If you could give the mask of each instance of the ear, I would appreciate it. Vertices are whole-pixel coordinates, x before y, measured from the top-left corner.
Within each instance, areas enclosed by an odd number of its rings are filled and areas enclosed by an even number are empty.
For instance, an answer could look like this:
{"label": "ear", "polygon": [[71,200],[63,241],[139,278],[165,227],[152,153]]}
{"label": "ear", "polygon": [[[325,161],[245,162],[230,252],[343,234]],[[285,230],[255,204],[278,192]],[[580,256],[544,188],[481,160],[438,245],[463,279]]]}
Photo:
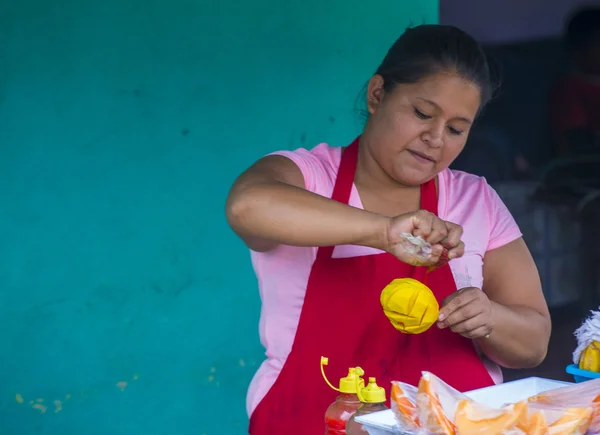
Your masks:
{"label": "ear", "polygon": [[376,110],[380,105],[384,95],[384,80],[382,76],[376,74],[369,81],[366,95],[367,99],[367,107],[370,114],[374,114]]}

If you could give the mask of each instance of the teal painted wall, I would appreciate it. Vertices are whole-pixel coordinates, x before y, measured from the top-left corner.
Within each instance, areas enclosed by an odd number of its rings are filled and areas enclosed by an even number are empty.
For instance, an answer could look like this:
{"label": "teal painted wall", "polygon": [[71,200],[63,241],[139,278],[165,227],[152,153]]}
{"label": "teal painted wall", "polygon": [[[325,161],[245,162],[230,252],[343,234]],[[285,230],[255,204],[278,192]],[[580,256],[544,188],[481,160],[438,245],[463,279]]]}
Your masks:
{"label": "teal painted wall", "polygon": [[263,355],[258,339],[259,298],[247,251],[228,229],[224,216],[224,199],[236,175],[262,154],[281,148],[310,147],[322,140],[345,145],[361,129],[360,117],[355,110],[358,93],[390,45],[408,23],[437,20],[436,0],[380,0],[375,7],[356,0],[253,1],[125,0],[3,1],[0,23],[0,434],[104,435],[138,434],[240,434],[246,429],[245,396],[247,385]]}

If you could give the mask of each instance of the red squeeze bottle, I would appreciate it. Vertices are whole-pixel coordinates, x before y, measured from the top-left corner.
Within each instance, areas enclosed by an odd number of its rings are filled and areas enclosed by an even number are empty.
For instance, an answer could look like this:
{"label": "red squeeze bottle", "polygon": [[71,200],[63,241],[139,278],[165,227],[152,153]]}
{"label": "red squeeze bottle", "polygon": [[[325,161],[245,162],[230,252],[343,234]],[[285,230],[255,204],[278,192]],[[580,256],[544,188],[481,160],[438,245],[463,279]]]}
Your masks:
{"label": "red squeeze bottle", "polygon": [[365,384],[361,376],[365,373],[360,367],[350,368],[347,376],[339,380],[339,388],[334,387],[327,378],[324,372],[324,366],[328,364],[328,358],[321,356],[321,369],[322,375],[328,385],[333,389],[340,393],[332,404],[327,409],[325,413],[325,435],[346,435],[346,425],[349,419],[361,405],[360,401],[357,394],[357,388],[364,388]]}

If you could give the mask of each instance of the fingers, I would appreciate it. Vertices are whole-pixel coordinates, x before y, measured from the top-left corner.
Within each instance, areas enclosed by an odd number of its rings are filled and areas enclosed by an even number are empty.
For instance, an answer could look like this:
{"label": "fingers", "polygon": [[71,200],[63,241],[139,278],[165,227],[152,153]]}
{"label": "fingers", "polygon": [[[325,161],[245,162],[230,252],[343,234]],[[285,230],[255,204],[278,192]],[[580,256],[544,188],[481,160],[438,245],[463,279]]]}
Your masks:
{"label": "fingers", "polygon": [[450,259],[459,258],[463,256],[465,251],[465,246],[464,244],[461,240],[458,245],[448,251],[448,258]]}
{"label": "fingers", "polygon": [[[444,260],[461,257],[464,253],[464,244],[461,240],[463,229],[458,225],[444,221],[434,214],[424,210],[419,211],[398,216],[394,221],[395,225],[392,224],[391,231],[397,230],[397,234],[404,232],[408,232],[425,240],[431,245],[432,252],[427,259],[421,258],[410,258],[410,253],[401,250],[391,251],[395,255],[404,262],[418,266],[433,266],[439,263],[443,254]],[[394,247],[393,241],[390,246]],[[446,249],[447,253],[443,253]]]}
{"label": "fingers", "polygon": [[449,259],[462,257],[464,253],[465,246],[461,239],[463,234],[463,230],[461,226],[450,222],[444,221],[445,226],[446,224],[447,234],[446,238],[441,241],[441,244],[449,250],[448,255]]}
{"label": "fingers", "polygon": [[449,225],[456,227],[461,230],[454,228],[451,228],[453,239],[457,237],[456,233],[458,233],[458,239],[457,244],[462,234],[462,229],[458,225],[447,223],[432,213],[422,210],[419,211],[414,213],[413,220],[415,230],[414,228],[413,234],[416,236],[420,236],[433,245],[438,244],[447,238],[450,234]]}
{"label": "fingers", "polygon": [[448,249],[448,259],[463,257],[465,248],[462,238],[463,230],[461,226],[450,222],[444,221],[432,213],[421,210],[415,213],[413,221],[415,229],[412,233],[416,236],[420,236],[433,245],[434,251],[433,255],[436,261],[431,262],[434,264],[439,258],[442,252],[442,247]]}
{"label": "fingers", "polygon": [[480,290],[473,288],[468,288],[457,291],[442,301],[442,306],[439,317],[439,322],[441,327],[447,327],[461,322],[478,314],[477,310],[477,306],[471,303],[477,299],[476,291]]}
{"label": "fingers", "polygon": [[490,334],[493,328],[489,301],[485,295],[477,288],[466,288],[454,293],[443,301],[438,323],[439,328],[449,328],[454,332],[468,338],[481,338]]}
{"label": "fingers", "polygon": [[459,334],[467,338],[473,339],[482,338],[488,336],[491,332],[491,327],[487,325],[487,321],[484,314],[480,314],[480,315],[457,324],[450,327],[451,331]]}

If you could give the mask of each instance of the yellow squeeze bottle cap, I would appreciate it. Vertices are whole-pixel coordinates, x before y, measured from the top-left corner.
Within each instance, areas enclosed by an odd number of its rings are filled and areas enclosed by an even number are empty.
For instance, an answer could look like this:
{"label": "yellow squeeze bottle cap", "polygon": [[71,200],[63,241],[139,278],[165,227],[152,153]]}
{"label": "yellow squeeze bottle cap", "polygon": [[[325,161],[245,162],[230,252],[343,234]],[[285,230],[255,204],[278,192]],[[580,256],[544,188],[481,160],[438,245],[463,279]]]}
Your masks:
{"label": "yellow squeeze bottle cap", "polygon": [[364,403],[382,403],[386,401],[386,393],[384,388],[377,385],[375,377],[369,377],[367,386],[363,388],[360,388],[356,391],[360,401]]}
{"label": "yellow squeeze bottle cap", "polygon": [[334,387],[330,382],[326,376],[324,372],[324,366],[328,364],[328,357],[321,357],[321,364],[320,364],[322,376],[326,382],[333,390],[348,394],[357,394],[357,388],[364,388],[364,379],[360,376],[364,376],[364,371],[359,367],[349,368],[347,376],[340,379],[339,384],[339,388]]}

